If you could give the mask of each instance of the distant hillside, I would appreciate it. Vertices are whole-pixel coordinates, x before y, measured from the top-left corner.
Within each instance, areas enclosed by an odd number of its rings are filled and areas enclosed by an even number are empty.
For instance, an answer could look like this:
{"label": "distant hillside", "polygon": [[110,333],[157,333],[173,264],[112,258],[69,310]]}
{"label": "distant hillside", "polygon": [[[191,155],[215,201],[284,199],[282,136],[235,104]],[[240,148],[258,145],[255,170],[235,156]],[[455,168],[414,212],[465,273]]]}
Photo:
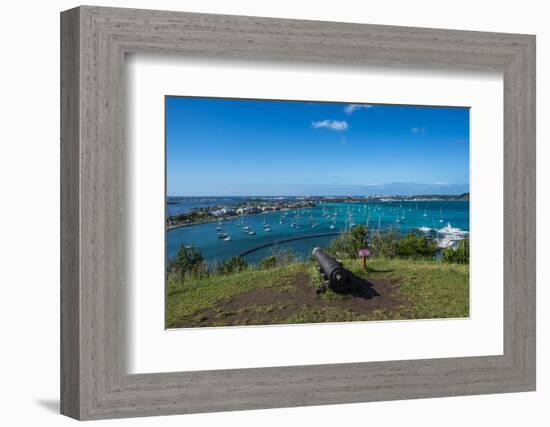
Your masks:
{"label": "distant hillside", "polygon": [[[452,200],[465,201],[469,200],[469,193],[464,193],[460,194],[456,194],[452,195],[444,194],[426,194],[404,195],[387,195],[367,196],[366,199],[370,201],[385,201],[392,200],[401,201],[430,200]],[[360,201],[364,200],[363,198],[349,197],[342,201]]]}
{"label": "distant hillside", "polygon": [[463,194],[455,195],[432,194],[417,195],[413,195],[404,197],[404,199],[414,199],[437,200],[469,200],[469,193],[461,193]]}

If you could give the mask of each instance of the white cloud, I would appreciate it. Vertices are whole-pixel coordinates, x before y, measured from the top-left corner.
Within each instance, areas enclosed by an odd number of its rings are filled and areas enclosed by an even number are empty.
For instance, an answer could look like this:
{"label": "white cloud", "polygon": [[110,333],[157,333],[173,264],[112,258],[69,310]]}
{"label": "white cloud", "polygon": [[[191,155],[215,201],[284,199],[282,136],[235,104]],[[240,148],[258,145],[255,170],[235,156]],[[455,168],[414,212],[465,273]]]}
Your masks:
{"label": "white cloud", "polygon": [[347,115],[351,115],[354,112],[361,109],[367,109],[372,108],[372,105],[366,104],[350,104],[345,107],[344,106],[344,111]]}
{"label": "white cloud", "polygon": [[413,127],[412,129],[411,127],[411,132],[414,133],[424,133],[426,132],[426,128],[424,127]]}
{"label": "white cloud", "polygon": [[333,120],[327,119],[329,120],[325,120],[312,122],[312,127],[315,128],[326,128],[337,131],[344,131],[348,129],[348,125],[346,121],[341,121]]}

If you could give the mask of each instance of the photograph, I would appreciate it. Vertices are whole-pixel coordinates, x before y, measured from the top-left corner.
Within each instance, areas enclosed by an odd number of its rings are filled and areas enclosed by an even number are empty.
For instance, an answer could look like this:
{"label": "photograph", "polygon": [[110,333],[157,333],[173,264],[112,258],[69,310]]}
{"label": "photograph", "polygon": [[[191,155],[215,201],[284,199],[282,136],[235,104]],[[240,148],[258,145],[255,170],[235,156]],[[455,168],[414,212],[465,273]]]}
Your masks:
{"label": "photograph", "polygon": [[469,107],[407,105],[165,96],[166,181],[166,255],[165,327],[176,328],[298,324],[356,321],[469,317],[469,154]]}
{"label": "photograph", "polygon": [[[7,352],[9,407],[3,418],[26,425],[59,425],[77,420],[106,420],[130,426],[152,416],[158,425],[183,421],[203,425],[265,425],[313,423],[329,426],[366,419],[374,423],[440,426],[443,419],[461,427],[487,415],[502,427],[545,419],[550,379],[540,367],[540,327],[549,311],[540,308],[544,279],[544,230],[540,228],[540,174],[547,170],[537,167],[537,134],[545,116],[541,78],[550,74],[543,45],[550,34],[541,6],[473,3],[452,13],[399,0],[399,4],[349,2],[326,8],[304,2],[201,5],[144,3],[136,10],[120,2],[102,6],[34,4],[35,8],[8,4],[8,48],[18,54],[17,67],[5,67],[9,110],[22,116],[8,121],[7,148],[21,153],[6,155],[7,244],[5,316],[7,339],[17,351]],[[48,248],[28,262],[29,241]],[[15,28],[18,16],[30,30]],[[42,71],[38,79],[20,70]],[[34,284],[32,297],[21,279]]]}

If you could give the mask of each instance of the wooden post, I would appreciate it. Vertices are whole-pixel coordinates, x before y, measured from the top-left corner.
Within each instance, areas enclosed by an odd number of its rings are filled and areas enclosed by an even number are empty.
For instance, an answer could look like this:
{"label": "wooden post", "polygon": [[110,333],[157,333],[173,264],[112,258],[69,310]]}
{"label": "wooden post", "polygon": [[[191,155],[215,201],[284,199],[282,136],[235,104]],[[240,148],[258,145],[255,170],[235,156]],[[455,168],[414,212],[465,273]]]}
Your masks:
{"label": "wooden post", "polygon": [[370,255],[370,253],[369,249],[365,248],[361,249],[358,252],[359,257],[362,258],[362,264],[363,270],[367,271],[366,270],[366,263],[367,257],[371,256]]}

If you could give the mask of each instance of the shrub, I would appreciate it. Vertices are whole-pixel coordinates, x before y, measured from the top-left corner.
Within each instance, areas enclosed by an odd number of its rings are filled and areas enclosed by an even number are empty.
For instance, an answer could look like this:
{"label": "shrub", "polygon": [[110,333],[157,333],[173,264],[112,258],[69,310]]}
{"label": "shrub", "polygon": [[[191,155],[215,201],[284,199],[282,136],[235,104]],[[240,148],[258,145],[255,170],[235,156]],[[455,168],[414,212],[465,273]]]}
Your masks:
{"label": "shrub", "polygon": [[379,234],[380,233],[375,234],[373,238],[369,247],[372,256],[384,257],[389,258],[393,258],[397,257],[398,247],[398,236],[394,231],[389,233]]}
{"label": "shrub", "polygon": [[338,238],[333,240],[328,248],[328,252],[339,258],[347,258],[354,259],[358,258],[358,253],[359,249],[366,248],[368,245],[368,228],[363,225],[357,225],[350,230],[341,234]]}
{"label": "shrub", "polygon": [[271,255],[261,260],[259,267],[263,269],[267,269],[276,267],[278,261],[276,256],[275,255]]}
{"label": "shrub", "polygon": [[242,271],[248,268],[248,263],[244,259],[239,256],[235,256],[228,259],[217,265],[216,270],[217,274],[230,274]]}
{"label": "shrub", "polygon": [[292,264],[300,260],[293,251],[288,249],[274,248],[269,256],[261,260],[258,266],[261,269],[267,269]]}
{"label": "shrub", "polygon": [[207,274],[207,267],[201,252],[199,249],[193,246],[184,246],[182,243],[174,260],[170,265],[169,270],[173,273],[179,276]]}
{"label": "shrub", "polygon": [[445,262],[461,264],[469,264],[469,239],[465,239],[460,241],[457,248],[448,248],[443,251],[443,259]]}
{"label": "shrub", "polygon": [[290,249],[274,248],[270,254],[276,258],[276,266],[283,266],[291,264],[299,261],[299,257]]}
{"label": "shrub", "polygon": [[426,237],[418,235],[412,232],[405,236],[401,237],[396,233],[392,232],[382,234],[376,233],[370,241],[368,238],[368,230],[365,226],[359,225],[345,233],[341,234],[339,238],[332,241],[330,246],[328,252],[337,257],[354,259],[358,258],[358,253],[359,249],[368,247],[372,256],[391,258],[432,258],[436,255],[437,248],[436,244]]}
{"label": "shrub", "polygon": [[413,232],[411,232],[397,241],[397,256],[404,258],[432,258],[435,256],[437,249],[437,245],[425,236],[418,235]]}

